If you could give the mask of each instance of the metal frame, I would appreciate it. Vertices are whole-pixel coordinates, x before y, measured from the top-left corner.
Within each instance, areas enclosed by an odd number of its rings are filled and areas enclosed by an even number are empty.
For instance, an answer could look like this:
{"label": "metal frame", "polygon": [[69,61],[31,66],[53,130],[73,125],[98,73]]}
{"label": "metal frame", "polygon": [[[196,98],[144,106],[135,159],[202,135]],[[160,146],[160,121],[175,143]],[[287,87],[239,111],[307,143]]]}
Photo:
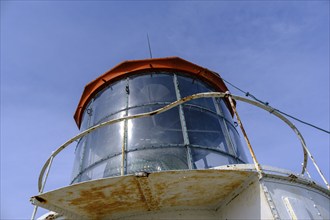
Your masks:
{"label": "metal frame", "polygon": [[[191,153],[190,146],[189,148],[190,143],[189,139],[188,132],[186,124],[185,116],[182,105],[179,105],[179,114],[181,125],[183,136],[184,142],[187,152],[188,168],[191,169],[192,169],[193,165]],[[179,100],[181,99],[181,95],[177,78],[177,74],[174,74],[173,79],[175,89],[177,100]]]}
{"label": "metal frame", "polygon": [[[236,161],[242,163],[240,164],[245,164],[245,161],[236,156],[221,150],[215,148],[198,145],[195,145],[189,144],[189,147],[193,147],[195,149],[202,149],[212,151],[216,153],[218,153],[236,160]],[[115,157],[121,155],[121,153],[117,153],[115,154],[109,155],[95,162],[89,166],[80,171],[71,181],[71,185],[72,184],[85,172],[104,162],[105,161]],[[125,151],[125,153],[127,153],[139,151],[154,149],[174,148],[184,148],[188,147],[184,144],[171,144],[167,145],[163,145],[147,147]]]}
{"label": "metal frame", "polygon": [[[223,98],[228,96],[228,94],[216,92],[210,92],[208,93],[201,93],[186,97],[176,101],[162,108],[153,111],[124,117],[116,119],[101,123],[97,125],[93,126],[77,135],[65,143],[52,153],[49,159],[47,160],[42,169],[39,177],[38,186],[39,191],[41,190],[43,185],[42,183],[44,176],[44,174],[50,163],[51,159],[72,143],[75,141],[99,128],[112,124],[126,120],[130,119],[147,117],[162,113],[177,106],[193,99],[209,97],[218,97]],[[287,119],[278,112],[274,111],[270,107],[262,105],[261,104],[246,98],[238,96],[230,95],[233,99],[245,102],[259,107],[273,114],[282,120],[293,129],[301,143],[304,152],[304,156],[303,167],[305,168],[307,165],[307,151],[309,156],[311,154],[307,148],[307,147],[301,134],[297,128]],[[326,184],[329,188],[328,182],[325,179],[322,173],[323,172],[319,173]],[[312,160],[313,164],[317,166],[315,160]]]}
{"label": "metal frame", "polygon": [[[93,123],[92,118],[93,120],[93,111],[94,113],[93,107],[94,99],[92,99],[90,104],[87,106],[90,108],[86,109],[86,114],[88,114],[87,128],[88,127],[90,127]],[[85,157],[86,148],[88,140],[88,136],[86,134],[85,141],[83,144],[82,155],[79,166],[79,171],[82,170],[83,166],[83,164]],[[88,113],[87,111],[88,109],[92,109],[91,113]]]}
{"label": "metal frame", "polygon": [[[286,123],[296,134],[302,146],[304,154],[303,167],[302,174],[304,174],[308,159],[307,156],[308,155],[312,161],[322,179],[329,190],[330,190],[330,187],[328,182],[325,178],[322,172],[318,166],[315,160],[308,149],[302,136],[298,129],[285,117],[281,114],[270,107],[259,103],[255,101],[243,97],[232,95],[227,93],[213,92],[206,93],[200,93],[189,96],[176,101],[162,108],[153,111],[124,117],[107,121],[91,127],[70,139],[53,152],[45,163],[41,170],[38,181],[38,190],[40,195],[43,192],[52,163],[54,158],[64,149],[77,140],[98,129],[105,126],[127,120],[131,119],[147,117],[163,113],[164,112],[177,106],[194,99],[210,97],[215,97],[222,98],[230,96],[230,98],[250,104],[256,106],[265,110],[269,112],[277,117]],[[31,219],[34,219],[38,206],[35,206],[33,214]],[[260,167],[261,171],[262,169],[261,165]]]}
{"label": "metal frame", "polygon": [[[185,114],[183,108],[186,107],[193,108],[197,110],[211,114],[218,118],[226,144],[226,148],[232,158],[237,158],[237,154],[233,142],[229,133],[228,123],[232,126],[238,136],[239,134],[231,121],[228,120],[222,112],[220,104],[212,97],[215,111],[199,105],[187,103],[178,106],[182,134],[187,155],[188,168],[192,170],[194,166],[192,152],[191,148],[194,147],[190,144],[189,135],[186,124]],[[154,107],[158,105],[167,105],[171,102],[156,102],[131,106],[129,106],[130,92],[130,82],[136,78],[143,76],[148,76],[152,77],[153,72],[146,72],[148,73],[143,73],[122,79],[122,83],[126,91],[125,96],[120,98],[124,98],[126,103],[124,108],[116,111],[104,116],[96,122],[90,123],[89,122],[88,127],[100,123],[106,119],[121,112],[124,113],[124,116],[128,116],[128,111],[135,108],[148,106],[149,107]],[[193,80],[193,83],[196,80],[208,89],[212,91],[212,87],[198,79],[192,78],[181,73],[162,71],[156,74],[161,74],[172,79],[173,86],[175,91],[176,100],[180,100],[182,98],[178,79],[178,75],[183,77],[187,77]],[[127,174],[127,153],[132,150],[128,151],[128,120],[124,120],[123,134],[121,138],[122,142],[121,151],[122,156],[120,165],[121,175]],[[112,83],[99,92],[88,105],[89,107],[93,108],[94,100],[98,98],[108,89],[112,89]],[[93,167],[99,162],[97,161],[92,164],[87,164],[89,166],[84,168],[80,167],[77,175],[72,177],[74,182],[88,167]],[[114,155],[106,155],[106,158],[110,158]],[[246,161],[239,159],[238,161],[245,163]],[[209,149],[206,146],[205,149]],[[119,83],[118,81],[114,83]]]}

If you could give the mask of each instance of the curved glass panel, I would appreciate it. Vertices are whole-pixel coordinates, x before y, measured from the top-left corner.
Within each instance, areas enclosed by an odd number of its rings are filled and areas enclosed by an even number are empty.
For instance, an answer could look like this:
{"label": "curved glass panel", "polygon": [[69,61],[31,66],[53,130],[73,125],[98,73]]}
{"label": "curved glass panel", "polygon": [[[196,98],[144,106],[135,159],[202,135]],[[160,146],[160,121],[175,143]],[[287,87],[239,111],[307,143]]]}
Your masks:
{"label": "curved glass panel", "polygon": [[91,107],[90,108],[91,104],[90,104],[88,105],[87,105],[86,109],[83,114],[82,121],[80,129],[80,131],[86,130],[89,126],[91,118],[90,110],[89,110]]}
{"label": "curved glass panel", "polygon": [[[232,117],[223,99],[217,98],[204,98],[193,100],[157,115],[123,121],[97,129],[81,139],[77,146],[73,174],[73,183],[94,179],[115,176],[143,171],[150,172],[184,169],[206,169],[227,164],[239,163],[247,161],[240,141],[238,133],[233,125]],[[132,77],[126,78],[112,84],[100,92],[96,96],[89,104],[85,111],[83,116],[81,129],[84,130],[90,126],[126,115],[133,115],[152,111],[158,109],[171,102],[175,101],[180,97],[184,97],[198,93],[215,91],[211,87],[197,79],[182,75],[177,75],[161,72],[136,75]]]}
{"label": "curved glass panel", "polygon": [[106,165],[103,172],[103,177],[118,176],[121,174],[121,166],[122,156],[120,153],[120,155],[109,158],[105,163],[106,163]]}
{"label": "curved glass panel", "polygon": [[[98,161],[109,156],[121,153],[123,144],[124,122],[120,122],[115,124],[109,125],[98,129],[87,135],[87,143],[85,148],[82,169],[84,169]],[[105,121],[121,117],[125,114],[122,112],[115,115]]]}
{"label": "curved glass panel", "polygon": [[[180,120],[179,114],[178,107],[177,107],[160,114],[149,117],[128,120],[128,129],[127,133],[128,137],[128,149],[131,150],[149,147],[173,144],[183,144],[183,137]],[[157,109],[163,107],[162,105],[153,105],[149,107],[142,107],[131,109],[129,111],[129,115],[132,115],[152,111]]]}
{"label": "curved glass panel", "polygon": [[[215,91],[215,90],[205,84],[200,82],[200,81],[193,78],[178,75],[180,76],[177,77],[178,81],[178,86],[180,91],[181,97],[182,98],[198,93],[207,92],[211,92]],[[202,98],[198,99],[192,100],[188,102],[187,103],[204,107],[210,110],[215,111],[215,108],[214,103],[212,98]]]}
{"label": "curved glass panel", "polygon": [[196,149],[192,148],[191,150],[194,170],[195,169],[206,169],[223,165],[230,164],[236,164],[237,160],[227,155],[224,155],[220,153],[215,152],[215,151],[200,149]]}
{"label": "curved glass panel", "polygon": [[106,162],[101,162],[95,165],[91,168],[85,171],[81,177],[80,176],[80,181],[88,181],[94,179],[99,179],[104,177],[104,175],[103,174],[106,166]]}
{"label": "curved glass panel", "polygon": [[173,79],[173,75],[162,74],[156,73],[158,74],[151,74],[134,77],[129,80],[129,107],[146,104],[158,102],[172,102],[176,100],[176,95],[174,87]]}
{"label": "curved glass panel", "polygon": [[121,80],[116,83],[112,84],[98,94],[93,103],[94,108],[93,111],[94,116],[93,125],[97,124],[104,120],[109,115],[119,111],[126,108],[126,99],[127,101],[126,92],[126,80]]}
{"label": "curved glass panel", "polygon": [[147,172],[151,172],[167,170],[173,170],[188,169],[186,149],[182,147],[180,148],[164,148],[152,149],[135,151],[127,153],[127,173],[133,173],[143,171]]}
{"label": "curved glass panel", "polygon": [[244,151],[243,148],[242,144],[240,140],[239,135],[235,128],[231,124],[227,123],[228,128],[231,139],[233,142],[234,147],[237,157],[239,157],[242,161],[246,162],[248,161]]}
{"label": "curved glass panel", "polygon": [[84,137],[80,139],[76,147],[75,152],[75,157],[73,169],[72,175],[72,179],[73,179],[79,174],[81,166],[83,156],[83,152],[86,142],[86,137]]}
{"label": "curved glass panel", "polygon": [[197,145],[205,146],[220,149],[224,151],[228,151],[228,147],[224,136],[224,132],[222,131],[221,124],[223,121],[221,117],[209,112],[207,112],[197,108],[192,108],[184,107],[184,111],[186,123],[189,139],[190,144]]}
{"label": "curved glass panel", "polygon": [[219,103],[220,101],[220,106],[221,110],[225,117],[229,122],[233,123],[232,116],[228,108],[223,99],[218,99],[217,99]]}

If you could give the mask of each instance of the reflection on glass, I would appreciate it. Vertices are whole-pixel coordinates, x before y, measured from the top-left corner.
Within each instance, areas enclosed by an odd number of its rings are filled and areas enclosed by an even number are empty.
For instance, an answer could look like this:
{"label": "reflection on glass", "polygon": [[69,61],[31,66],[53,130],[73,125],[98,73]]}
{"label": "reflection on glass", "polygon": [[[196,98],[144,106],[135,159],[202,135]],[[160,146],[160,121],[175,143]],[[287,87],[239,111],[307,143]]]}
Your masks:
{"label": "reflection on glass", "polygon": [[239,157],[242,161],[247,162],[247,159],[244,151],[243,148],[242,144],[239,137],[238,133],[233,126],[228,123],[227,124],[230,136],[234,145],[234,146],[236,153],[237,157]]}
{"label": "reflection on glass", "polygon": [[73,167],[72,178],[73,179],[79,174],[80,170],[81,161],[83,156],[83,150],[85,146],[86,141],[86,137],[84,137],[80,139],[76,147],[75,154],[75,158]]}
{"label": "reflection on glass", "polygon": [[[200,81],[189,77],[179,76],[178,77],[177,76],[180,93],[182,98],[198,93],[207,92],[212,92],[215,91],[205,84],[200,82]],[[197,105],[204,107],[213,111],[215,111],[215,107],[212,98],[202,98],[198,99],[192,100],[186,103]]]}
{"label": "reflection on glass", "polygon": [[189,140],[190,144],[210,147],[217,148],[222,150],[227,151],[228,148],[221,126],[222,121],[220,117],[208,112],[204,112],[197,108],[189,108],[185,107],[184,109],[186,124],[188,131]]}
{"label": "reflection on glass", "polygon": [[106,165],[103,173],[103,177],[118,176],[121,174],[121,162],[122,156],[121,154],[113,157],[109,159],[105,162]]}
{"label": "reflection on glass", "polygon": [[[177,107],[160,114],[149,117],[134,119],[128,121],[128,149],[131,150],[148,147],[155,146],[174,144],[183,144],[183,137],[180,120],[178,109]],[[144,107],[136,108],[129,110],[129,115],[132,115],[145,112],[147,112],[163,107],[160,105],[154,105],[151,107]]]}
{"label": "reflection on glass", "polygon": [[[124,122],[120,122],[114,124],[108,125],[98,129],[87,135],[87,143],[84,154],[83,169],[103,158],[120,153],[122,151],[123,139],[123,130],[122,132]],[[106,120],[106,121],[117,118],[122,117],[124,113],[122,112],[115,115]]]}
{"label": "reflection on glass", "polygon": [[126,155],[128,156],[127,161],[127,173],[133,173],[141,171],[150,172],[160,171],[167,170],[173,170],[188,169],[187,160],[187,154],[185,148],[161,148],[157,149],[153,149],[143,150],[130,152]]}
{"label": "reflection on glass", "polygon": [[103,178],[103,174],[106,166],[106,162],[102,162],[98,164],[93,166],[91,169],[89,169],[86,171],[84,173],[81,177],[81,181],[88,181],[92,179],[98,179]]}
{"label": "reflection on glass", "polygon": [[172,102],[176,100],[176,95],[174,87],[173,79],[172,75],[165,74],[161,74],[157,73],[157,74],[144,75],[135,77],[129,80],[129,107],[133,106],[152,103],[159,102]]}
{"label": "reflection on glass", "polygon": [[[86,108],[84,112],[83,113],[80,129],[80,131],[84,131],[85,130],[89,127],[91,123],[90,124],[91,118],[90,109],[92,109],[92,103],[89,103]],[[87,113],[88,112],[90,113]]]}
{"label": "reflection on glass", "polygon": [[113,84],[112,84],[105,89],[100,93],[98,95],[95,99],[93,103],[94,108],[93,111],[94,119],[93,121],[93,125],[100,123],[100,121],[104,120],[105,117],[116,112],[125,108],[126,108],[126,80],[122,80],[118,82]]}
{"label": "reflection on glass", "polygon": [[[99,178],[121,175],[121,163],[125,164],[124,173],[128,174],[140,171],[152,172],[166,170],[189,169],[191,164],[193,169],[206,169],[222,165],[237,163],[236,154],[243,162],[247,162],[238,134],[232,122],[232,117],[224,101],[219,98],[204,98],[189,101],[189,104],[182,104],[182,113],[179,106],[157,115],[124,121],[97,129],[86,136],[78,143],[72,176],[75,182],[86,181]],[[197,93],[214,91],[211,87],[199,80],[182,75],[176,76],[178,87],[175,87],[175,76],[171,73],[149,73],[123,79],[110,85],[97,94],[94,100],[90,102],[83,115],[81,129],[84,130],[93,125],[113,119],[122,117],[127,114],[132,115],[148,112],[161,108],[166,104],[177,100],[177,93],[181,98]],[[188,167],[187,148],[189,148],[191,153],[189,157],[193,161]],[[124,148],[125,155],[121,155]],[[184,134],[187,139],[184,143]],[[187,127],[182,128],[182,124]]]}
{"label": "reflection on glass", "polygon": [[210,150],[196,149],[193,148],[191,151],[194,169],[206,169],[223,165],[237,163],[237,161],[233,158],[229,156],[214,152]]}
{"label": "reflection on glass", "polygon": [[219,99],[217,100],[221,102],[220,103],[221,110],[225,117],[229,122],[233,123],[232,116],[228,108],[223,99]]}

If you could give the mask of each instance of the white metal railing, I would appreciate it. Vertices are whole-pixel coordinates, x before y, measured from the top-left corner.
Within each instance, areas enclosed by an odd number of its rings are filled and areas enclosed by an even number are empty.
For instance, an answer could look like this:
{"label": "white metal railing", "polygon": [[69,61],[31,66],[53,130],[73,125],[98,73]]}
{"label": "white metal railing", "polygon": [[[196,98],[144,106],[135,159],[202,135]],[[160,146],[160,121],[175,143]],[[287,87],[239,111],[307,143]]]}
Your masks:
{"label": "white metal railing", "polygon": [[[300,141],[303,151],[304,155],[302,165],[302,169],[301,173],[304,174],[306,170],[308,160],[308,156],[310,158],[315,167],[328,189],[330,190],[329,184],[308,148],[307,147],[303,138],[301,134],[294,124],[285,117],[280,113],[273,108],[267,105],[262,104],[244,97],[233,95],[228,92],[227,93],[217,92],[208,92],[204,93],[200,93],[185,97],[179,100],[173,102],[163,107],[156,110],[144,113],[133,115],[111,120],[98,124],[87,129],[69,140],[62,145],[56,150],[52,152],[50,156],[43,166],[39,176],[38,183],[38,188],[39,194],[43,193],[43,192],[53,160],[61,151],[67,147],[72,143],[77,140],[94,131],[102,127],[130,119],[141,118],[156,115],[166,111],[191,100],[202,98],[209,98],[213,97],[220,98],[227,98],[236,100],[244,102],[258,107],[274,115],[283,121],[295,132],[297,136]],[[249,148],[256,170],[262,174],[262,168],[258,163],[254,154],[255,153],[251,153],[252,148],[250,145]],[[37,211],[37,206],[35,206],[32,216],[32,219],[34,219]],[[236,114],[237,113],[234,104],[232,106]],[[239,118],[238,113],[236,116]]]}

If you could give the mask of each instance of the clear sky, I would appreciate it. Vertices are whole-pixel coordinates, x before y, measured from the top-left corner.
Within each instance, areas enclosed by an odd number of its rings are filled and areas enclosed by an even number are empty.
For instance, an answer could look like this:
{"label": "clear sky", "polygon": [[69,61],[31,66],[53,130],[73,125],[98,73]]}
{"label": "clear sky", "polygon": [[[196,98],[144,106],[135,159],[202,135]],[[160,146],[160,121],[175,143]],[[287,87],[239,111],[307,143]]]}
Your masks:
{"label": "clear sky", "polygon": [[[329,130],[329,1],[156,1],[122,1],[1,1],[1,219],[26,219],[31,217],[33,207],[29,201],[30,197],[37,194],[37,180],[41,168],[51,152],[79,132],[72,117],[85,85],[120,62],[132,59],[143,59],[149,57],[146,36],[148,32],[154,57],[178,56],[220,73],[222,77],[285,112]],[[301,170],[302,152],[297,136],[282,122],[277,120],[274,116],[243,103],[238,103],[238,109],[260,163],[292,170],[297,173]],[[305,138],[306,142],[329,181],[329,135],[295,122]],[[69,183],[74,155],[74,144],[55,159],[46,190],[62,187]],[[309,165],[309,169],[313,177],[320,182],[314,169]],[[229,86],[233,94],[244,95]]]}

